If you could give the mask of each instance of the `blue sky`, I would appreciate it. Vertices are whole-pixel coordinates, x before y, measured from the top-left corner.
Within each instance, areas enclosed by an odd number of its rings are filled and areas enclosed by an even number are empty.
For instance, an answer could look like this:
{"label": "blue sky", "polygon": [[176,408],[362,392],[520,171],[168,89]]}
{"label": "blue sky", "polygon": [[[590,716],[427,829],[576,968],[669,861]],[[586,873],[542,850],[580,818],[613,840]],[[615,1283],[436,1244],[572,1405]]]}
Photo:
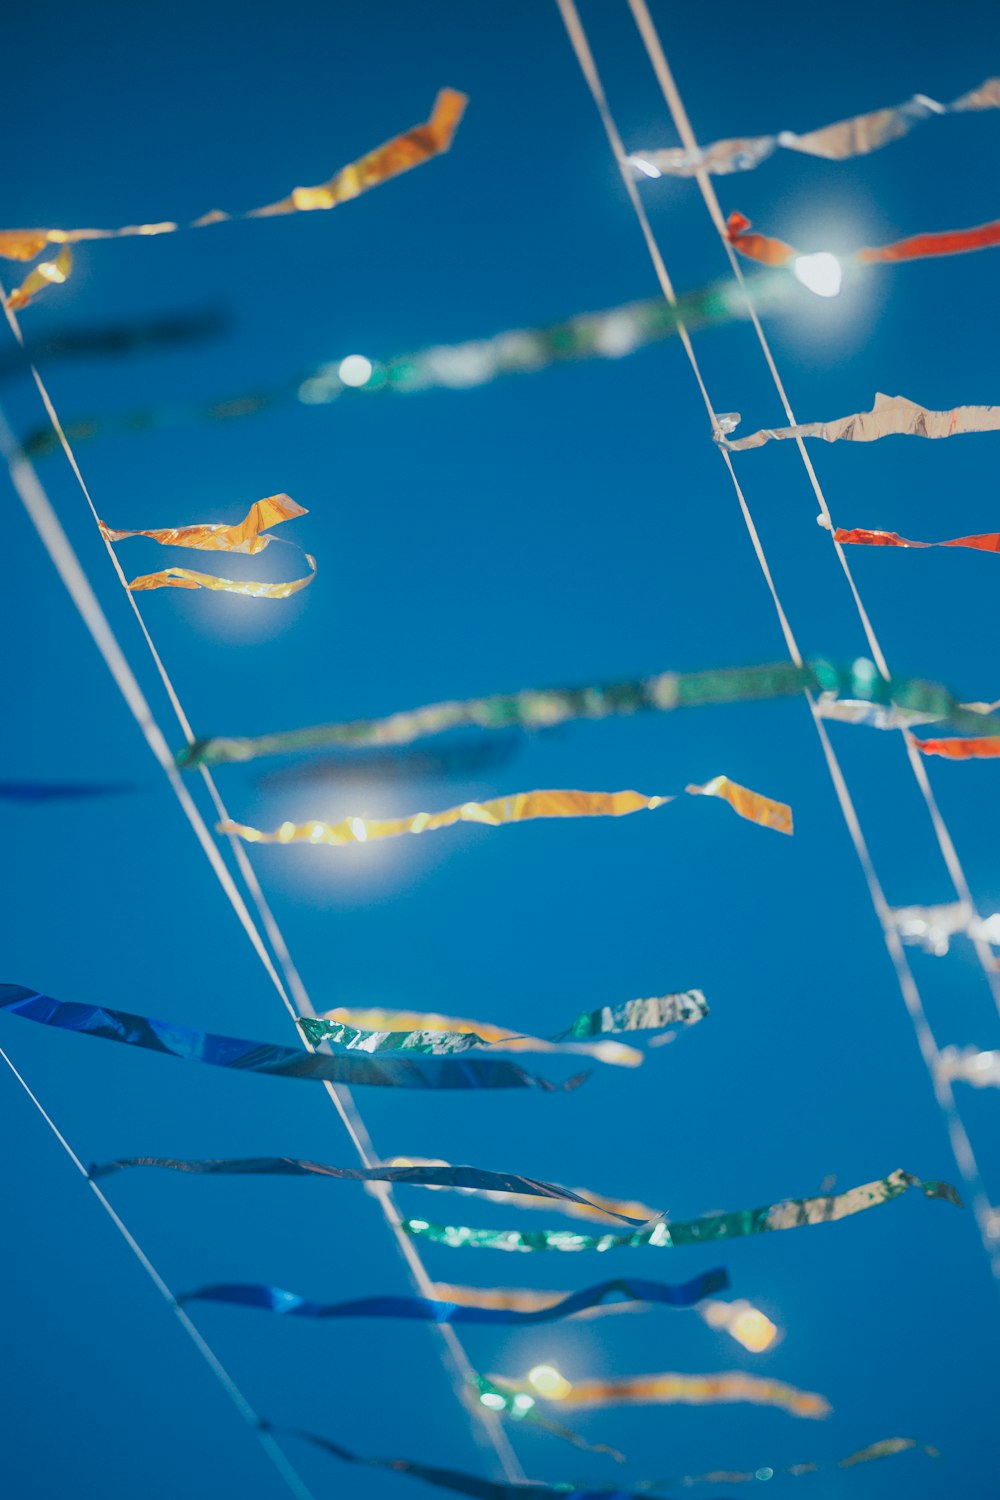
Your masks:
{"label": "blue sky", "polygon": [[[380,1151],[443,1157],[645,1199],[681,1218],[856,1184],[897,1168],[955,1179],[947,1141],[804,703],[795,701],[577,727],[526,742],[513,762],[478,776],[327,789],[260,787],[254,766],[219,773],[231,814],[267,826],[297,816],[394,815],[537,785],[671,792],[722,772],[795,806],[796,837],[783,840],[696,798],[632,819],[455,831],[352,850],[261,850],[254,861],[316,1006],[382,1004],[469,1014],[545,1035],[584,1008],[698,985],[713,1015],[635,1073],[604,1068],[573,1096],[423,1097],[369,1089],[357,1098]],[[440,85],[465,89],[472,102],[450,155],[333,212],[81,247],[73,280],[24,314],[26,335],[208,308],[231,314],[230,332],[200,346],[43,370],[64,417],[218,397],[282,381],[319,361],[478,337],[655,294],[654,274],[554,6],[538,3],[264,7],[53,4],[7,18],[5,225],[111,225],[256,206],[331,171],[426,115]],[[680,345],[669,342],[626,359],[568,367],[472,392],[281,407],[253,420],[97,440],[79,452],[100,515],[120,528],[238,519],[255,498],[284,489],[311,512],[286,530],[319,560],[315,585],[286,604],[170,591],[142,597],[144,615],[198,733],[253,733],[510,688],[782,659],[777,623]],[[529,1477],[597,1482],[834,1458],[884,1435],[912,1434],[947,1455],[784,1482],[816,1497],[983,1493],[995,1401],[996,1297],[970,1214],[913,1197],[845,1224],[707,1250],[533,1259],[426,1251],[435,1279],[573,1289],[616,1273],[681,1280],[716,1263],[787,1331],[779,1347],[752,1357],[690,1315],[664,1312],[466,1338],[478,1368],[513,1375],[546,1358],[572,1376],[746,1368],[828,1395],[836,1411],[824,1424],[748,1407],[591,1412],[576,1428],[627,1453],[627,1471],[519,1427],[512,1437]],[[47,806],[6,804],[5,978],[55,994],[288,1044],[289,1022],[8,485],[3,778],[132,781],[134,796]],[[4,1479],[17,1497],[283,1495],[280,1481],[12,1079],[0,1080],[5,1156]],[[999,70],[1000,19],[982,5],[937,8],[889,3],[812,13],[780,1],[765,11],[653,9],[699,138],[813,127],[922,92],[949,100]],[[321,1090],[174,1064],[0,1018],[0,1039],[84,1160],[124,1155],[299,1155],[353,1165],[350,1145]],[[828,304],[799,291],[767,327],[800,421],[865,409],[878,389],[937,408],[996,399],[992,332],[998,259],[987,254],[878,270]],[[259,1411],[359,1448],[490,1472],[426,1329],[377,1323],[287,1324],[236,1309],[202,1307],[196,1321]],[[328,1300],[409,1290],[374,1201],[349,1183],[185,1180],[137,1173],[111,1182],[108,1193],[170,1285],[260,1279]],[[934,121],[878,155],[839,166],[788,155],[718,185],[722,204],[806,249],[843,248],[995,219],[1000,114]],[[996,698],[996,558],[973,553],[855,551],[850,560],[893,670],[945,681],[964,697]],[[998,528],[991,436],[823,449],[813,455],[836,522],[932,539]],[[738,464],[787,612],[806,652],[851,661],[864,638],[793,446],[776,444]],[[832,726],[891,903],[943,901],[953,893],[897,738]],[[626,6],[592,1],[582,11],[628,147],[677,144]],[[995,767],[931,765],[936,793],[983,911],[997,909]],[[171,713],[71,473],[54,458],[39,473],[172,743]],[[970,948],[912,961],[940,1041],[997,1046],[997,1015]],[[660,181],[642,189],[676,286],[686,291],[725,276],[728,267],[694,184]],[[741,323],[696,338],[712,400],[753,428],[781,417],[751,330]],[[404,1494],[409,1482],[295,1451],[314,1493]],[[966,1091],[960,1100],[989,1179],[1000,1182],[995,1098]],[[502,1210],[410,1190],[404,1210],[499,1224]],[[7,380],[2,402],[20,432],[41,419],[29,382]],[[168,560],[149,543],[120,553],[130,576]]]}

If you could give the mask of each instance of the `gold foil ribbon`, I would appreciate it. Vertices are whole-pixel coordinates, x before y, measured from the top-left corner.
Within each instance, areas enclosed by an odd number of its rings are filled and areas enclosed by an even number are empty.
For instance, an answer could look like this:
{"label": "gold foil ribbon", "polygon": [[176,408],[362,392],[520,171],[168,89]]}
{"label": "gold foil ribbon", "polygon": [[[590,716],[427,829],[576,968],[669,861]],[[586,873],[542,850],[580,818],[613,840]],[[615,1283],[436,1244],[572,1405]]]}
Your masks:
{"label": "gold foil ribbon", "polygon": [[53,260],[41,262],[33,268],[24,281],[7,296],[5,306],[12,311],[18,311],[28,306],[36,296],[53,285],[65,283],[71,273],[73,262],[72,253],[68,247],[63,248]]}

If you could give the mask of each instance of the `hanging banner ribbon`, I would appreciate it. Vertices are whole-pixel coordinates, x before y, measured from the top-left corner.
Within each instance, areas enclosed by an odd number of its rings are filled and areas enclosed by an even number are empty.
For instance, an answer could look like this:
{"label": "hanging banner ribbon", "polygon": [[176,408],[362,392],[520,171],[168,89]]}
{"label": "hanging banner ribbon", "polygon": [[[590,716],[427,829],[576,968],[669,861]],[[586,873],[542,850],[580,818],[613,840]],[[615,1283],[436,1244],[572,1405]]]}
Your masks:
{"label": "hanging banner ribbon", "polygon": [[978,1088],[987,1087],[1000,1087],[1000,1050],[982,1051],[973,1047],[960,1048],[948,1047],[941,1050],[936,1070],[938,1077],[949,1082],[960,1081]]}
{"label": "hanging banner ribbon", "polygon": [[137,788],[134,784],[62,783],[0,781],[0,800],[33,802],[58,801],[117,795],[136,792]]}
{"label": "hanging banner ribbon", "polygon": [[372,783],[383,786],[425,778],[476,777],[509,765],[523,749],[524,737],[512,730],[500,732],[494,736],[484,735],[476,742],[452,745],[434,752],[415,750],[389,750],[361,751],[332,756],[265,773],[258,777],[258,784],[267,787],[282,787],[290,785],[331,785],[348,781],[353,785]]}
{"label": "hanging banner ribbon", "polygon": [[430,120],[394,138],[345,167],[319,187],[295,188],[289,196],[267,206],[232,215],[215,209],[186,224],[167,222],[127,226],[116,229],[37,229],[0,231],[0,257],[22,261],[31,260],[51,244],[65,245],[85,241],[137,236],[152,236],[227,222],[333,208],[448,150],[468,102],[466,95],[446,88],[438,93]]}
{"label": "hanging banner ribbon", "polygon": [[[579,688],[531,690],[462,701],[443,702],[381,718],[326,725],[251,738],[200,738],[176,753],[177,766],[189,770],[212,764],[245,762],[269,755],[297,753],[339,746],[364,748],[409,744],[416,740],[461,728],[538,730],[577,720],[594,720],[646,711],[665,712],[686,707],[790,697],[806,691],[835,695],[916,711],[970,733],[1000,734],[1000,720],[989,720],[979,710],[997,705],[961,705],[945,688],[933,683],[901,680],[886,682],[872,664],[863,658],[843,669],[818,659],[798,666],[791,663],[713,670],[688,674],[670,673]],[[775,433],[740,440],[744,445],[757,446]],[[789,429],[776,435],[784,436],[807,429]],[[995,424],[1000,428],[1000,406]]]}
{"label": "hanging banner ribbon", "polygon": [[[147,1156],[121,1159],[90,1166],[89,1175],[95,1179],[113,1175],[120,1171],[140,1167],[159,1168],[199,1176],[231,1175],[314,1176],[341,1180],[458,1190],[488,1197],[502,1192],[506,1198],[555,1200],[593,1211],[598,1207],[582,1193],[540,1180],[466,1166],[452,1166],[447,1163],[388,1163],[366,1168],[342,1168],[302,1159],[279,1157],[187,1160]],[[641,1227],[661,1215],[640,1205],[640,1214],[635,1216],[609,1209],[601,1211],[627,1223]]]}
{"label": "hanging banner ribbon", "polygon": [[[736,1371],[710,1375],[690,1375],[671,1372],[630,1378],[573,1382],[564,1379],[558,1393],[550,1392],[544,1396],[562,1407],[578,1409],[631,1405],[748,1403],[778,1407],[794,1416],[813,1419],[827,1417],[833,1410],[824,1396],[800,1390],[782,1382]],[[491,1375],[491,1380],[503,1390],[525,1393],[539,1388],[527,1382],[510,1381]]]}
{"label": "hanging banner ribbon", "polygon": [[[298,825],[287,822],[271,833],[226,819],[215,825],[218,832],[236,836],[249,843],[304,843],[340,846],[396,836],[434,831],[465,822],[496,826],[539,819],[627,815],[642,810],[654,810],[674,800],[675,796],[649,796],[632,791],[594,792],[549,790],[513,794],[481,803],[471,802],[433,814],[422,812],[400,819],[366,819],[350,816],[335,824],[316,820]],[[720,797],[742,818],[789,835],[793,832],[791,808],[745,788],[720,775],[704,786],[688,785],[687,794]]]}
{"label": "hanging banner ribbon", "polygon": [[567,1038],[587,1038],[695,1024],[710,1013],[703,992],[695,990],[630,1002],[580,1014],[568,1029],[544,1040],[485,1023],[428,1014],[389,1011],[337,1009],[322,1017],[299,1017],[297,1023],[304,1036],[314,1047],[327,1040],[342,1048],[368,1051],[412,1051],[444,1055],[479,1046],[497,1046],[509,1051],[582,1051],[612,1065],[634,1066],[643,1061],[644,1053],[617,1043],[571,1041]]}
{"label": "hanging banner ribbon", "polygon": [[[816,703],[817,713],[824,719],[856,725],[862,725],[884,731],[906,730],[918,725],[936,722],[939,716],[935,713],[901,708],[893,704],[887,705],[865,702],[861,700],[841,699],[823,694]],[[962,705],[973,712],[978,711],[974,705]]]}
{"label": "hanging banner ribbon", "polygon": [[[217,523],[197,524],[172,528],[133,531],[112,529],[101,520],[98,525],[105,540],[113,544],[131,538],[147,538],[160,544],[200,550],[228,552],[247,555],[259,555],[275,538],[264,529],[309,513],[283,492],[255,502],[242,522],[231,525]],[[315,559],[308,554],[303,554],[311,570],[308,576],[290,582],[273,584],[251,581],[235,581],[179,567],[172,567],[133,579],[127,586],[132,593],[164,587],[203,588],[265,598],[283,599],[307,586],[316,572]]]}
{"label": "hanging banner ribbon", "polygon": [[985,758],[995,758],[1000,755],[1000,740],[989,737],[967,737],[963,738],[914,739],[913,743],[921,754],[955,760],[961,760]]}
{"label": "hanging banner ribbon", "polygon": [[937,542],[909,541],[896,533],[877,530],[836,528],[833,532],[834,539],[844,545],[863,545],[923,549],[939,547],[952,547],[991,552],[1000,552],[1000,533],[973,535]]}
{"label": "hanging banner ribbon", "polygon": [[[804,424],[791,427],[761,430],[744,438],[732,440],[727,437],[717,437],[715,441],[730,451],[735,452],[757,448],[771,440],[817,438],[827,442],[845,441],[868,442],[895,435],[917,436],[935,439],[965,434],[1000,430],[1000,406],[964,406],[941,412],[931,411],[903,397],[891,397],[877,392],[871,412],[855,413],[835,421]],[[739,423],[739,416],[735,414],[727,420],[729,432]]]}
{"label": "hanging banner ribbon", "polygon": [[487,1230],[433,1223],[420,1219],[403,1220],[403,1228],[411,1237],[424,1239],[451,1248],[483,1248],[519,1252],[605,1250],[637,1247],[672,1248],[837,1221],[891,1201],[911,1189],[918,1189],[928,1198],[940,1199],[961,1208],[962,1202],[954,1186],[938,1181],[924,1181],[899,1168],[887,1177],[840,1193],[799,1200],[787,1200],[751,1210],[710,1214],[688,1222],[665,1221],[631,1234],[584,1235],[573,1231]]}
{"label": "hanging banner ribbon", "polygon": [[578,1075],[563,1084],[554,1084],[513,1064],[498,1060],[393,1057],[374,1059],[366,1056],[314,1054],[302,1050],[214,1034],[104,1007],[59,1001],[18,985],[0,984],[0,1011],[64,1030],[94,1036],[178,1058],[246,1072],[345,1084],[428,1089],[539,1088],[546,1092],[572,1090],[588,1075]]}
{"label": "hanging banner ribbon", "polygon": [[930,906],[914,906],[892,909],[890,915],[903,943],[918,946],[934,956],[944,956],[949,950],[950,940],[954,935],[963,934],[975,941],[982,941],[995,946],[1000,945],[1000,912],[982,919],[967,902],[959,901]]}
{"label": "hanging banner ribbon", "polygon": [[[480,1191],[478,1196],[488,1201],[514,1207],[520,1210],[555,1209],[568,1217],[583,1219],[605,1225],[612,1219],[633,1220],[644,1225],[663,1216],[661,1212],[641,1202],[607,1197],[585,1188],[573,1189],[578,1201],[562,1200],[555,1204],[536,1198],[503,1191]],[[448,1161],[408,1156],[397,1156],[389,1159],[390,1166],[404,1166],[449,1167]],[[452,1190],[459,1193],[471,1191],[463,1186],[441,1183],[424,1183],[433,1190]]]}
{"label": "hanging banner ribbon", "polygon": [[[921,234],[880,247],[864,247],[845,257],[837,258],[840,265],[860,265],[884,262],[900,262],[970,252],[1000,245],[1000,220],[985,225],[963,230]],[[739,212],[733,212],[727,221],[726,238],[736,251],[743,256],[770,267],[791,267],[796,260],[809,260],[782,240],[751,231],[751,221]],[[839,290],[839,281],[831,291]]]}
{"label": "hanging banner ribbon", "polygon": [[73,262],[72,253],[68,247],[63,248],[53,260],[40,262],[28,275],[23,282],[6,297],[5,305],[9,311],[19,311],[26,307],[40,294],[52,286],[65,283],[72,272]]}
{"label": "hanging banner ribbon", "polygon": [[383,1296],[335,1304],[320,1303],[265,1284],[222,1284],[204,1287],[181,1296],[179,1302],[207,1301],[257,1308],[281,1315],[323,1320],[345,1318],[385,1318],[440,1323],[522,1327],[558,1321],[594,1308],[620,1304],[666,1305],[677,1308],[688,1308],[709,1295],[730,1285],[727,1271],[717,1268],[678,1286],[656,1282],[618,1280],[605,1282],[568,1296],[534,1312],[488,1308],[413,1297]]}
{"label": "hanging banner ribbon", "polygon": [[907,135],[915,126],[925,120],[947,114],[1000,108],[1000,79],[993,78],[951,102],[942,104],[923,94],[916,94],[903,104],[855,116],[803,134],[785,130],[773,135],[722,140],[691,152],[682,148],[638,151],[628,157],[638,176],[655,177],[664,176],[691,177],[702,171],[719,176],[754,169],[780,148],[832,161],[842,161],[871,153]]}
{"label": "hanging banner ribbon", "polygon": [[751,1471],[730,1471],[722,1470],[661,1480],[646,1481],[643,1486],[644,1492],[663,1489],[685,1488],[704,1483],[729,1484],[769,1480],[775,1477],[798,1477],[834,1468],[849,1468],[895,1456],[908,1451],[916,1451],[936,1460],[941,1457],[939,1450],[910,1438],[893,1437],[880,1440],[831,1463],[810,1462],[775,1468],[765,1465]]}

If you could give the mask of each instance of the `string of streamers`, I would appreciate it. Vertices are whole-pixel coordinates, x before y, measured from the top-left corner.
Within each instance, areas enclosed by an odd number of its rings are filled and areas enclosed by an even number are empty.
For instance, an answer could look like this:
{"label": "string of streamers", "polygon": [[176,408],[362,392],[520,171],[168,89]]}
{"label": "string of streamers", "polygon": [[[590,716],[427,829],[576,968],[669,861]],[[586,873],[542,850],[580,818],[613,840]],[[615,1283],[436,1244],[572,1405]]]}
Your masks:
{"label": "string of streamers", "polygon": [[[961,705],[944,686],[919,681],[883,679],[872,663],[862,658],[844,669],[822,660],[720,669],[684,674],[665,672],[652,677],[605,682],[583,687],[533,689],[466,700],[442,702],[384,717],[318,726],[255,737],[213,737],[197,739],[176,754],[177,765],[188,770],[214,764],[245,762],[266,756],[342,747],[372,748],[410,744],[416,740],[462,728],[541,730],[577,720],[594,720],[649,711],[665,712],[688,707],[790,697],[803,692],[826,693],[919,711],[971,733],[1000,734],[1000,722]],[[1000,428],[1000,408],[996,408],[996,425]]]}
{"label": "string of streamers", "polygon": [[448,1054],[482,1046],[499,1046],[505,1050],[538,1052],[568,1050],[582,1051],[612,1065],[635,1066],[643,1060],[644,1053],[617,1043],[589,1042],[581,1039],[695,1024],[710,1013],[703,992],[694,990],[646,999],[634,1000],[579,1014],[567,1029],[547,1039],[512,1033],[507,1029],[486,1023],[428,1014],[375,1010],[338,1009],[320,1017],[299,1017],[298,1026],[313,1047],[327,1040],[341,1048],[371,1052],[412,1050],[419,1053]]}
{"label": "string of streamers", "polygon": [[[434,390],[456,391],[477,388],[498,379],[534,374],[559,365],[591,359],[620,359],[677,334],[680,326],[706,328],[726,324],[746,316],[745,304],[723,283],[687,294],[674,309],[658,298],[633,302],[536,328],[506,330],[491,337],[425,348],[378,360],[359,355],[319,363],[310,370],[266,388],[240,392],[205,403],[168,403],[108,417],[81,417],[65,423],[65,431],[72,442],[82,442],[110,432],[133,433],[188,423],[219,423],[256,415],[293,399],[306,406],[326,405],[340,399],[369,398],[378,392],[404,396]],[[787,283],[783,276],[759,275],[754,282],[761,304],[777,312],[788,302]],[[24,443],[25,451],[36,457],[56,451],[59,441],[48,426],[31,433]]]}
{"label": "string of streamers", "polygon": [[[966,434],[1000,430],[1000,406],[961,406],[945,411],[931,411],[901,396],[891,397],[876,392],[872,411],[853,414],[830,422],[816,422],[760,431],[739,439],[716,435],[715,441],[731,452],[744,451],[759,447],[771,440],[815,438],[828,442],[844,441],[869,442],[896,435],[915,436],[936,439]],[[732,432],[740,421],[738,413],[720,419],[724,435]]]}
{"label": "string of streamers", "polygon": [[[325,183],[314,187],[294,188],[290,195],[271,204],[234,215],[215,209],[188,223],[165,222],[134,225],[113,229],[33,229],[0,231],[0,256],[17,261],[30,261],[51,245],[68,246],[77,242],[136,236],[148,237],[232,221],[271,217],[298,212],[332,209],[448,150],[467,104],[466,95],[451,89],[442,89],[438,94],[429,120],[396,137],[341,169]],[[54,281],[65,281],[71,265],[69,248],[62,249],[53,263],[57,273],[46,272],[44,263],[36,268],[8,302],[11,311],[26,306],[34,293]]]}
{"label": "string of streamers", "polygon": [[951,1082],[960,1081],[976,1087],[1000,1087],[1000,1050],[981,1051],[973,1047],[960,1048],[946,1047],[941,1050],[938,1066],[939,1076]]}
{"label": "string of streamers", "polygon": [[562,1230],[548,1231],[488,1230],[432,1223],[418,1218],[402,1221],[407,1234],[452,1248],[483,1248],[517,1252],[606,1250],[637,1247],[672,1248],[833,1222],[889,1202],[911,1189],[919,1189],[927,1198],[940,1199],[961,1208],[962,1202],[955,1188],[945,1182],[922,1180],[899,1168],[886,1177],[841,1193],[781,1202],[749,1210],[709,1214],[688,1222],[664,1221],[630,1234],[609,1233],[598,1236]]}
{"label": "string of streamers", "polygon": [[860,528],[851,529],[837,528],[833,531],[834,539],[842,545],[862,545],[922,549],[938,547],[954,547],[989,552],[1000,552],[1000,533],[981,534],[961,537],[938,542],[929,542],[909,540],[893,532]]}
{"label": "string of streamers", "polygon": [[0,988],[0,1011],[49,1026],[93,1036],[181,1059],[247,1072],[314,1081],[369,1086],[432,1089],[539,1088],[546,1092],[571,1090],[584,1081],[583,1073],[557,1085],[512,1063],[498,1060],[394,1057],[374,1059],[363,1054],[339,1055],[317,1054],[298,1049],[215,1034],[104,1007],[60,1001],[18,985],[2,984]]}
{"label": "string of streamers", "polygon": [[918,946],[935,956],[943,956],[949,951],[950,939],[957,934],[964,934],[975,942],[1000,945],[1000,912],[981,919],[970,902],[961,901],[930,906],[913,906],[890,909],[889,916],[903,944]]}
{"label": "string of streamers", "polygon": [[[795,1465],[775,1470],[764,1466],[752,1472],[724,1471],[659,1480],[638,1481],[635,1489],[627,1491],[605,1486],[596,1488],[568,1483],[509,1483],[486,1480],[462,1472],[434,1467],[403,1459],[363,1459],[330,1440],[296,1429],[293,1434],[346,1462],[385,1468],[447,1491],[485,1500],[527,1500],[531,1497],[561,1497],[565,1500],[636,1500],[654,1490],[708,1483],[726,1484],[769,1479],[778,1475],[794,1477],[822,1470],[826,1465],[815,1462]],[[938,1449],[909,1438],[893,1437],[880,1440],[835,1462],[834,1467],[844,1469],[895,1456],[915,1450],[935,1459],[940,1457]]]}
{"label": "string of streamers", "polygon": [[618,1280],[604,1282],[571,1295],[536,1311],[501,1309],[412,1297],[385,1296],[360,1299],[336,1304],[321,1303],[267,1284],[246,1283],[210,1285],[180,1296],[180,1302],[205,1301],[261,1309],[280,1315],[321,1320],[347,1318],[382,1318],[441,1323],[523,1327],[558,1321],[591,1309],[618,1304],[663,1305],[686,1309],[714,1292],[728,1288],[729,1280],[726,1270],[716,1268],[678,1286],[657,1282]]}
{"label": "string of streamers", "polygon": [[[969,229],[920,234],[880,247],[863,247],[841,259],[841,264],[854,265],[908,261],[970,252],[1000,246],[1000,220]],[[733,212],[726,223],[726,236],[736,251],[745,257],[771,267],[787,267],[800,257],[800,252],[779,239],[751,231],[751,221],[739,212]]]}
{"label": "string of streamers", "polygon": [[[558,1211],[570,1217],[583,1219],[607,1225],[609,1218],[629,1218],[646,1223],[658,1217],[660,1212],[639,1201],[618,1199],[597,1193],[588,1188],[578,1188],[574,1189],[579,1201],[564,1200],[559,1202]],[[487,1201],[527,1210],[538,1208],[549,1208],[553,1206],[532,1198],[527,1198],[514,1193],[485,1191],[477,1195]],[[397,1156],[389,1159],[389,1166],[409,1166],[446,1167],[451,1165],[445,1160],[408,1156]],[[440,1184],[425,1184],[437,1190],[452,1190],[462,1194],[470,1191],[462,1187]]]}
{"label": "string of streamers", "polygon": [[[231,525],[220,523],[200,523],[177,527],[146,530],[117,530],[99,521],[99,528],[106,542],[113,544],[132,538],[147,538],[162,545],[209,551],[217,551],[256,556],[277,539],[265,529],[309,513],[286,494],[280,493],[255,502],[241,522]],[[179,567],[172,567],[133,579],[127,586],[132,593],[164,587],[203,588],[265,598],[283,599],[305,587],[311,582],[316,570],[315,559],[304,553],[310,568],[308,576],[285,583],[272,584],[253,581],[235,581]]]}
{"label": "string of streamers", "polygon": [[696,151],[682,148],[637,151],[627,158],[638,176],[653,177],[666,176],[691,177],[700,172],[723,175],[755,169],[780,148],[832,161],[842,161],[874,152],[907,135],[918,123],[942,115],[1000,108],[1000,79],[993,78],[949,103],[941,103],[923,94],[916,94],[903,104],[858,115],[803,134],[785,130],[773,135],[720,140]]}
{"label": "string of streamers", "polygon": [[914,737],[913,742],[918,751],[925,756],[938,756],[949,760],[990,759],[1000,755],[1000,740],[995,740],[989,737],[967,737],[920,739]]}
{"label": "string of streamers", "polygon": [[[636,1405],[748,1403],[777,1407],[794,1416],[813,1419],[827,1417],[833,1409],[824,1396],[804,1391],[780,1381],[735,1371],[708,1375],[692,1375],[671,1372],[617,1379],[564,1382],[556,1394],[547,1394],[545,1399],[557,1402],[559,1406],[575,1409]],[[508,1381],[492,1375],[491,1380],[503,1390],[513,1393],[526,1393],[531,1388],[528,1382]]]}
{"label": "string of streamers", "polygon": [[[266,832],[228,819],[217,824],[217,831],[254,843],[305,843],[341,846],[383,838],[439,830],[464,821],[493,827],[543,818],[619,817],[643,810],[654,810],[676,799],[672,796],[648,796],[630,790],[610,793],[550,789],[542,791],[522,792],[480,803],[470,802],[433,814],[422,812],[400,819],[366,819],[354,816],[333,824],[316,820],[297,825],[286,821],[275,832]],[[688,794],[718,797],[726,801],[741,818],[785,834],[793,833],[791,808],[743,787],[720,775],[703,786],[691,785],[685,789]]]}

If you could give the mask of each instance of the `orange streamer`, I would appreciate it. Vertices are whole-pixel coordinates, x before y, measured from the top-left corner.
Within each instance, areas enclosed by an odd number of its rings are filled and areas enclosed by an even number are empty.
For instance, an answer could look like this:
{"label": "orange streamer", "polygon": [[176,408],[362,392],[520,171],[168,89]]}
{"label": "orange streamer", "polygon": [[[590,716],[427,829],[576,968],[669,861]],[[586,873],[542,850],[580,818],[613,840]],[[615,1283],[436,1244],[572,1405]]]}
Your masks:
{"label": "orange streamer", "polygon": [[191,589],[202,588],[259,598],[284,599],[308,586],[312,582],[316,569],[315,559],[310,554],[304,554],[311,570],[307,576],[284,583],[232,580],[179,567],[171,567],[133,579],[128,585],[129,592],[153,590],[165,587]]}
{"label": "orange streamer", "polygon": [[914,738],[913,742],[923,755],[936,755],[946,759],[959,760],[1000,757],[1000,738],[985,737],[928,739],[922,740]]}
{"label": "orange streamer", "polygon": [[751,221],[739,212],[733,212],[727,222],[726,237],[738,252],[746,257],[770,266],[786,266],[795,258],[798,252],[781,240],[756,233],[748,233],[751,227]]}
{"label": "orange streamer", "polygon": [[105,540],[115,543],[129,538],[144,537],[163,545],[171,545],[203,550],[216,550],[255,555],[264,550],[274,538],[261,534],[266,528],[308,514],[307,510],[282,493],[255,502],[242,522],[232,525],[210,523],[151,530],[115,530],[99,522]]}
{"label": "orange streamer", "polygon": [[53,285],[62,284],[67,280],[72,270],[72,252],[65,246],[53,260],[38,263],[19,286],[6,299],[6,307],[12,311],[18,311],[26,307],[41,293]]}
{"label": "orange streamer", "polygon": [[995,221],[972,229],[921,234],[881,247],[867,247],[856,252],[855,259],[860,263],[903,261],[963,253],[1000,245],[1000,221]]}
{"label": "orange streamer", "polygon": [[989,552],[1000,552],[1000,533],[994,533],[968,536],[939,542],[925,542],[906,539],[893,532],[862,529],[845,529],[837,528],[834,532],[834,538],[838,543],[923,549],[935,547],[956,547]]}

